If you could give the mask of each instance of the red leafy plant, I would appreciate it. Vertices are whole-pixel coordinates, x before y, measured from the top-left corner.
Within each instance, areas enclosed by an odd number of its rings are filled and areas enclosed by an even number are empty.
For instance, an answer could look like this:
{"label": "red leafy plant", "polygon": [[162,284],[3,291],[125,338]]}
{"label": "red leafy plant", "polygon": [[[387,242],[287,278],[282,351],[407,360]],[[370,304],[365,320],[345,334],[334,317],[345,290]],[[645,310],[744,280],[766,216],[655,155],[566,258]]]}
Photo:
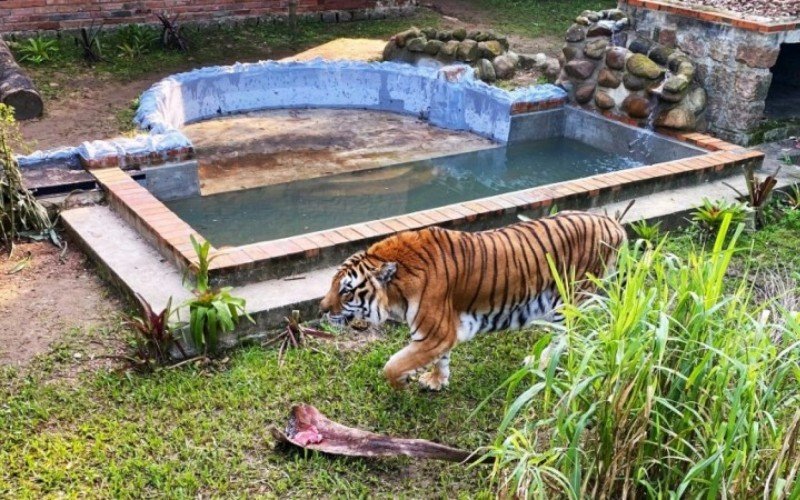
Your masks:
{"label": "red leafy plant", "polygon": [[168,364],[172,359],[171,352],[174,346],[179,352],[186,359],[186,354],[180,342],[174,335],[174,328],[171,322],[172,311],[172,299],[170,298],[164,309],[159,312],[154,311],[151,305],[141,295],[135,294],[141,308],[141,315],[129,317],[125,322],[127,326],[131,327],[136,334],[135,343],[135,352],[133,357],[128,358],[135,367],[144,370]]}

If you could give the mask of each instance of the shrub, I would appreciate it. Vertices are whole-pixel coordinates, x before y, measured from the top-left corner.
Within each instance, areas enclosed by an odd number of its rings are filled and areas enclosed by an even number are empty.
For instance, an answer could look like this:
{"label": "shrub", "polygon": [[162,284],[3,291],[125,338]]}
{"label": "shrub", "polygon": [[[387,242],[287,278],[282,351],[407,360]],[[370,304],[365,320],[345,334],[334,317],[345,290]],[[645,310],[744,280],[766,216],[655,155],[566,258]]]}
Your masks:
{"label": "shrub", "polygon": [[725,218],[730,216],[732,224],[736,224],[748,222],[751,211],[747,206],[737,202],[728,202],[724,200],[711,201],[704,197],[703,204],[694,211],[692,215],[692,220],[704,231],[708,234],[716,234],[719,230]]}
{"label": "shrub", "polygon": [[20,62],[29,62],[37,65],[50,61],[56,57],[60,52],[57,40],[39,37],[30,38],[16,45],[16,50],[19,56]]}
{"label": "shrub", "polygon": [[187,301],[184,305],[189,307],[189,332],[196,348],[206,354],[212,354],[217,351],[219,338],[222,334],[232,332],[243,316],[252,322],[252,318],[246,313],[246,301],[242,298],[231,296],[232,287],[212,288],[209,283],[209,265],[213,258],[209,258],[210,243],[206,241],[201,244],[191,235],[191,241],[198,258],[196,280],[196,285],[193,291],[195,297]]}
{"label": "shrub", "polygon": [[53,229],[53,225],[46,210],[24,186],[19,166],[13,155],[10,143],[19,137],[12,108],[0,103],[0,244],[7,245],[13,249],[13,242],[22,234],[46,234],[57,243],[57,238]]}
{"label": "shrub", "polygon": [[627,248],[619,253],[618,279],[595,280],[600,290],[579,307],[562,284],[565,322],[561,334],[545,336],[534,346],[532,361],[512,376],[504,386],[512,395],[496,442],[485,457],[494,460],[494,477],[505,494],[548,499],[558,494],[573,498],[657,497],[662,498],[799,498],[800,483],[795,476],[800,452],[800,328],[796,313],[778,310],[772,322],[751,300],[751,287],[745,277],[724,288],[723,280],[741,231],[741,225],[726,244],[726,234],[732,218],[729,213],[723,221],[712,250],[691,251],[685,262],[663,250],[663,244],[634,256]]}

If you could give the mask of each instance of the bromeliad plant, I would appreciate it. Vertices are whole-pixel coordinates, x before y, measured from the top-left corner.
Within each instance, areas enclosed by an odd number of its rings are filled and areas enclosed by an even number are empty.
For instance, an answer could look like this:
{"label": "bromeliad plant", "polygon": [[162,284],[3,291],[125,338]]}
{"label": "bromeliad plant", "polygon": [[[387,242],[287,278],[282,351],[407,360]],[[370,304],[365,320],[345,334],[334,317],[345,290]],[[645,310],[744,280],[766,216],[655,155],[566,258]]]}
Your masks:
{"label": "bromeliad plant", "polygon": [[57,56],[60,52],[57,40],[39,37],[30,38],[16,45],[15,48],[19,56],[20,62],[27,62],[38,65],[50,61]]}
{"label": "bromeliad plant", "polygon": [[187,301],[184,306],[189,308],[189,332],[196,349],[207,355],[216,353],[218,348],[221,335],[232,332],[242,317],[254,322],[247,313],[245,299],[231,296],[232,287],[215,288],[210,286],[209,279],[209,266],[214,257],[209,258],[210,242],[199,243],[192,234],[191,241],[197,256],[197,263],[196,283],[193,292],[195,297]]}
{"label": "bromeliad plant", "polygon": [[139,303],[141,311],[140,316],[131,316],[124,323],[136,332],[135,343],[135,356],[131,361],[135,368],[142,370],[147,370],[157,366],[162,366],[168,363],[172,358],[171,351],[174,346],[185,359],[186,354],[180,341],[175,338],[174,331],[171,321],[174,312],[172,308],[172,299],[170,298],[165,308],[160,312],[155,312],[152,307],[141,295],[137,294],[136,297]]}
{"label": "bromeliad plant", "polygon": [[800,326],[795,312],[782,310],[779,303],[755,304],[752,300],[752,287],[745,276],[734,283],[723,283],[742,228],[726,238],[732,215],[725,216],[712,249],[691,252],[685,261],[665,251],[663,243],[647,251],[623,249],[618,259],[616,279],[595,280],[599,292],[578,305],[565,285],[559,284],[561,296],[566,298],[563,313],[565,320],[558,334],[545,336],[533,347],[532,360],[505,382],[510,401],[496,441],[485,457],[494,461],[494,476],[502,493],[525,498],[800,498]]}
{"label": "bromeliad plant", "polygon": [[762,180],[755,174],[755,170],[751,168],[745,169],[745,176],[747,191],[746,195],[734,187],[729,184],[724,183],[729,187],[735,191],[740,197],[746,199],[748,207],[754,211],[755,217],[756,229],[760,229],[766,226],[767,222],[766,210],[777,182],[777,177],[781,168],[780,167],[772,174],[767,176]]}
{"label": "bromeliad plant", "polygon": [[703,204],[694,211],[692,215],[692,220],[708,235],[713,235],[717,233],[722,225],[723,221],[729,216],[733,224],[752,222],[749,218],[751,214],[751,210],[743,204],[736,202],[729,202],[722,200],[712,201],[704,197]]}

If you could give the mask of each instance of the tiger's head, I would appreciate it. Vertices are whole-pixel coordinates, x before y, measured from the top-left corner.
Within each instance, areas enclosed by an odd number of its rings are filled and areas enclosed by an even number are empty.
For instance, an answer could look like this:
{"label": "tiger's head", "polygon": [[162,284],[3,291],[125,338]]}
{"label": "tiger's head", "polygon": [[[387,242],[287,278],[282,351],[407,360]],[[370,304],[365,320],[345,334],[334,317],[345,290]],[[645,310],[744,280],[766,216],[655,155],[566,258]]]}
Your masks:
{"label": "tiger's head", "polygon": [[391,294],[388,289],[397,272],[397,264],[393,262],[386,262],[360,251],[347,259],[340,267],[334,277],[330,288],[320,304],[320,310],[332,324],[342,326],[355,319],[365,320],[374,324],[380,324],[396,315],[392,305]]}

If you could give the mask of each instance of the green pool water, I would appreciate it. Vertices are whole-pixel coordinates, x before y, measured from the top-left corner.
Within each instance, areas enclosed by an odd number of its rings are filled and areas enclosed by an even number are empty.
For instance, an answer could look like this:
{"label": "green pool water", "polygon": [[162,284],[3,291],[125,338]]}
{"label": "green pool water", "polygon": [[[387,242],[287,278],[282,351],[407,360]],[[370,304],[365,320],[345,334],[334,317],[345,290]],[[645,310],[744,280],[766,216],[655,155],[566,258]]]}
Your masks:
{"label": "green pool water", "polygon": [[217,247],[234,246],[280,238],[388,217],[601,173],[636,167],[642,164],[629,157],[606,152],[571,139],[556,138],[544,140],[521,142],[503,147],[356,172],[302,180],[251,189],[167,202],[169,208]]}

